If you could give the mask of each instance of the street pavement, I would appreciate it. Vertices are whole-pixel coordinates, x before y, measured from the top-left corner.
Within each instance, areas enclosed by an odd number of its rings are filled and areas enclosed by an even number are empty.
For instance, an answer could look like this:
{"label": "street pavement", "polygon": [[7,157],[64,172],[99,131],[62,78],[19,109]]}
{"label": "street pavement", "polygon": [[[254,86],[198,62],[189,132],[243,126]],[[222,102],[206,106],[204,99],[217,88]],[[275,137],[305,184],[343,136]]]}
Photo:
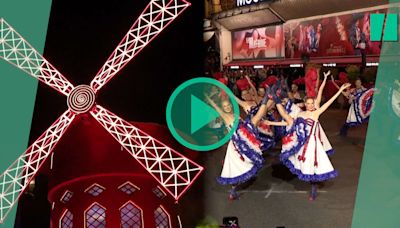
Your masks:
{"label": "street pavement", "polygon": [[226,146],[215,151],[204,153],[204,165],[206,169],[201,180],[201,184],[196,184],[195,189],[201,186],[202,190],[191,190],[190,196],[185,201],[185,205],[190,202],[191,211],[197,215],[183,216],[184,224],[190,224],[192,228],[195,218],[199,219],[207,217],[212,218],[221,224],[224,216],[235,216],[239,218],[240,228],[273,228],[277,227],[296,228],[327,228],[336,227],[343,228],[350,227],[351,223],[362,157],[367,129],[367,124],[349,130],[347,138],[339,136],[339,131],[347,115],[347,110],[330,109],[320,117],[320,121],[336,153],[331,157],[331,161],[339,175],[336,179],[324,183],[319,186],[319,193],[316,201],[308,201],[310,185],[299,180],[289,172],[287,168],[279,163],[280,146],[276,147],[266,155],[266,164],[255,180],[241,186],[240,192],[241,196],[239,200],[233,201],[228,201],[228,192],[231,186],[221,186],[216,182],[216,178],[220,173],[225,153]]}

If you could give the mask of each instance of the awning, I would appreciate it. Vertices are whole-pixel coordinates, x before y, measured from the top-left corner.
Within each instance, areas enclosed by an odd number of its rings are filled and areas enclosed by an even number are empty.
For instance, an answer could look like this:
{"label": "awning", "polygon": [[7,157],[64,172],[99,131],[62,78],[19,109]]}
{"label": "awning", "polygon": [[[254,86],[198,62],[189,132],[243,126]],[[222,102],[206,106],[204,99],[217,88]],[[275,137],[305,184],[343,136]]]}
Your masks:
{"label": "awning", "polygon": [[215,20],[229,30],[235,30],[240,28],[255,27],[262,26],[268,24],[277,24],[282,23],[285,21],[271,9],[268,4],[259,4],[261,5],[254,6],[242,7],[227,11],[222,12],[214,16],[214,20]]}
{"label": "awning", "polygon": [[270,7],[274,10],[286,20],[289,20],[301,18],[335,13],[339,12],[372,7],[384,5],[390,2],[387,0],[349,0],[345,1],[341,0],[281,0],[270,3]]}
{"label": "awning", "polygon": [[[289,66],[293,64],[304,64],[304,61],[301,59],[267,59],[263,60],[243,61],[233,61],[224,66],[252,66],[257,65],[270,66],[281,67],[279,66],[285,67]],[[309,63],[322,64],[330,64],[334,63],[338,66],[345,66],[351,64],[361,65],[361,56],[352,56],[350,57],[337,57],[315,58],[311,58]],[[368,56],[366,60],[368,64],[369,63],[379,63],[379,56]]]}
{"label": "awning", "polygon": [[218,13],[213,16],[213,20],[229,30],[235,30],[245,28],[282,23],[289,20],[315,16],[336,13],[340,12],[384,5],[388,4],[388,0],[382,0],[378,1],[374,0],[355,0],[351,1],[337,0],[276,0],[274,1],[264,2],[250,6],[238,7]]}

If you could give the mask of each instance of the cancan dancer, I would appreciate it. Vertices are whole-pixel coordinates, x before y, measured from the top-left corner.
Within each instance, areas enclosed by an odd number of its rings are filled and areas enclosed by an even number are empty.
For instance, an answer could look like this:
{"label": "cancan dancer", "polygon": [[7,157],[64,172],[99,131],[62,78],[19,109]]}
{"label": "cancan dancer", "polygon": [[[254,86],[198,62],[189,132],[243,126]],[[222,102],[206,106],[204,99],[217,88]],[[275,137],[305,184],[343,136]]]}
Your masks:
{"label": "cancan dancer", "polygon": [[[238,185],[247,181],[254,177],[263,165],[264,161],[262,154],[261,147],[262,143],[257,139],[257,129],[256,127],[261,119],[265,114],[267,107],[272,105],[273,101],[269,100],[266,93],[260,107],[254,115],[248,115],[248,117],[243,120],[239,120],[238,128],[236,129],[229,142],[225,157],[221,174],[217,179],[220,184],[227,185],[232,185],[229,197],[230,200],[238,199],[237,187]],[[210,98],[206,96],[207,101],[219,112],[228,129],[232,127],[235,119],[231,103],[227,100],[222,101],[222,109]]]}
{"label": "cancan dancer", "polygon": [[[358,126],[363,123],[368,121],[373,105],[373,100],[374,88],[368,89],[362,86],[361,79],[357,78],[355,82],[355,88],[348,91],[343,91],[343,95],[349,100],[350,106],[346,121],[343,125],[340,131],[340,136],[347,136],[348,128]],[[332,76],[332,83],[338,88],[340,87],[337,85]]]}
{"label": "cancan dancer", "polygon": [[328,180],[336,177],[337,173],[334,169],[324,148],[321,137],[321,131],[322,127],[319,123],[319,117],[333,102],[350,84],[347,83],[342,86],[336,94],[320,107],[316,107],[316,101],[312,98],[306,98],[305,103],[306,111],[299,112],[296,117],[290,116],[282,105],[280,100],[273,91],[272,96],[279,112],[286,122],[275,122],[265,121],[270,125],[285,125],[290,126],[286,136],[282,140],[282,152],[280,156],[280,159],[284,165],[288,167],[293,174],[297,175],[300,180],[310,182],[312,187],[309,199],[314,200],[317,195],[317,183],[319,182]]}

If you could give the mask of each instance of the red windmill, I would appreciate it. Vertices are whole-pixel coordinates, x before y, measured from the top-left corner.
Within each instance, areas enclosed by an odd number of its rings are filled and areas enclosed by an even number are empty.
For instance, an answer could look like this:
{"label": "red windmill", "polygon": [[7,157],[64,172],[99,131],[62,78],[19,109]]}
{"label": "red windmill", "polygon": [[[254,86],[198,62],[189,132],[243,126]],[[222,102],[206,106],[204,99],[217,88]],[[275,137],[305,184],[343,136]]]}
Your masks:
{"label": "red windmill", "polygon": [[[67,97],[68,110],[63,113],[0,177],[0,224],[4,221],[7,215],[43,165],[52,153],[55,147],[73,121],[83,119],[78,117],[82,114],[91,115],[132,157],[137,160],[162,188],[152,190],[161,194],[165,192],[177,200],[183,195],[199,176],[203,170],[202,167],[145,132],[102,107],[95,102],[97,92],[112,78],[167,26],[191,4],[183,0],[152,0],[138,18],[89,85],[80,85],[75,87],[10,26],[4,19],[0,19],[0,57],[41,81]],[[124,209],[128,213],[140,213],[133,201],[121,206],[121,213]],[[127,182],[117,187],[122,191],[130,192],[140,188],[131,183]],[[99,194],[106,189],[100,185],[94,185],[84,191],[94,194]],[[96,218],[101,217],[101,211],[105,209],[99,204],[93,204],[92,212]],[[162,216],[166,211],[161,207],[156,210]],[[71,216],[67,210],[62,217],[67,219]],[[64,200],[71,196],[66,193]]]}

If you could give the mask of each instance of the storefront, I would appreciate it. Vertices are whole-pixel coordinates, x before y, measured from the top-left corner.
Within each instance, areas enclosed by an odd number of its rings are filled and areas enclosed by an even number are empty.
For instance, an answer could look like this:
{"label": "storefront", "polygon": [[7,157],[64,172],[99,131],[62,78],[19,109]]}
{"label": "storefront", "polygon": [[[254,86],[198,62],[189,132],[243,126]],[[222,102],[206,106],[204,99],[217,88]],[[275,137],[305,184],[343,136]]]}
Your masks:
{"label": "storefront", "polygon": [[[245,66],[302,67],[308,63],[320,64],[321,66],[338,67],[353,64],[360,66],[371,67],[377,66],[382,42],[371,42],[370,37],[370,13],[385,13],[389,5],[382,5],[382,2],[372,3],[355,3],[350,4],[335,0],[323,2],[313,0],[314,4],[303,6],[294,2],[290,3],[286,1],[259,1],[249,5],[241,7],[235,6],[213,15],[212,23],[216,31],[215,35],[219,49],[221,66]],[[222,6],[226,1],[221,1]]]}

